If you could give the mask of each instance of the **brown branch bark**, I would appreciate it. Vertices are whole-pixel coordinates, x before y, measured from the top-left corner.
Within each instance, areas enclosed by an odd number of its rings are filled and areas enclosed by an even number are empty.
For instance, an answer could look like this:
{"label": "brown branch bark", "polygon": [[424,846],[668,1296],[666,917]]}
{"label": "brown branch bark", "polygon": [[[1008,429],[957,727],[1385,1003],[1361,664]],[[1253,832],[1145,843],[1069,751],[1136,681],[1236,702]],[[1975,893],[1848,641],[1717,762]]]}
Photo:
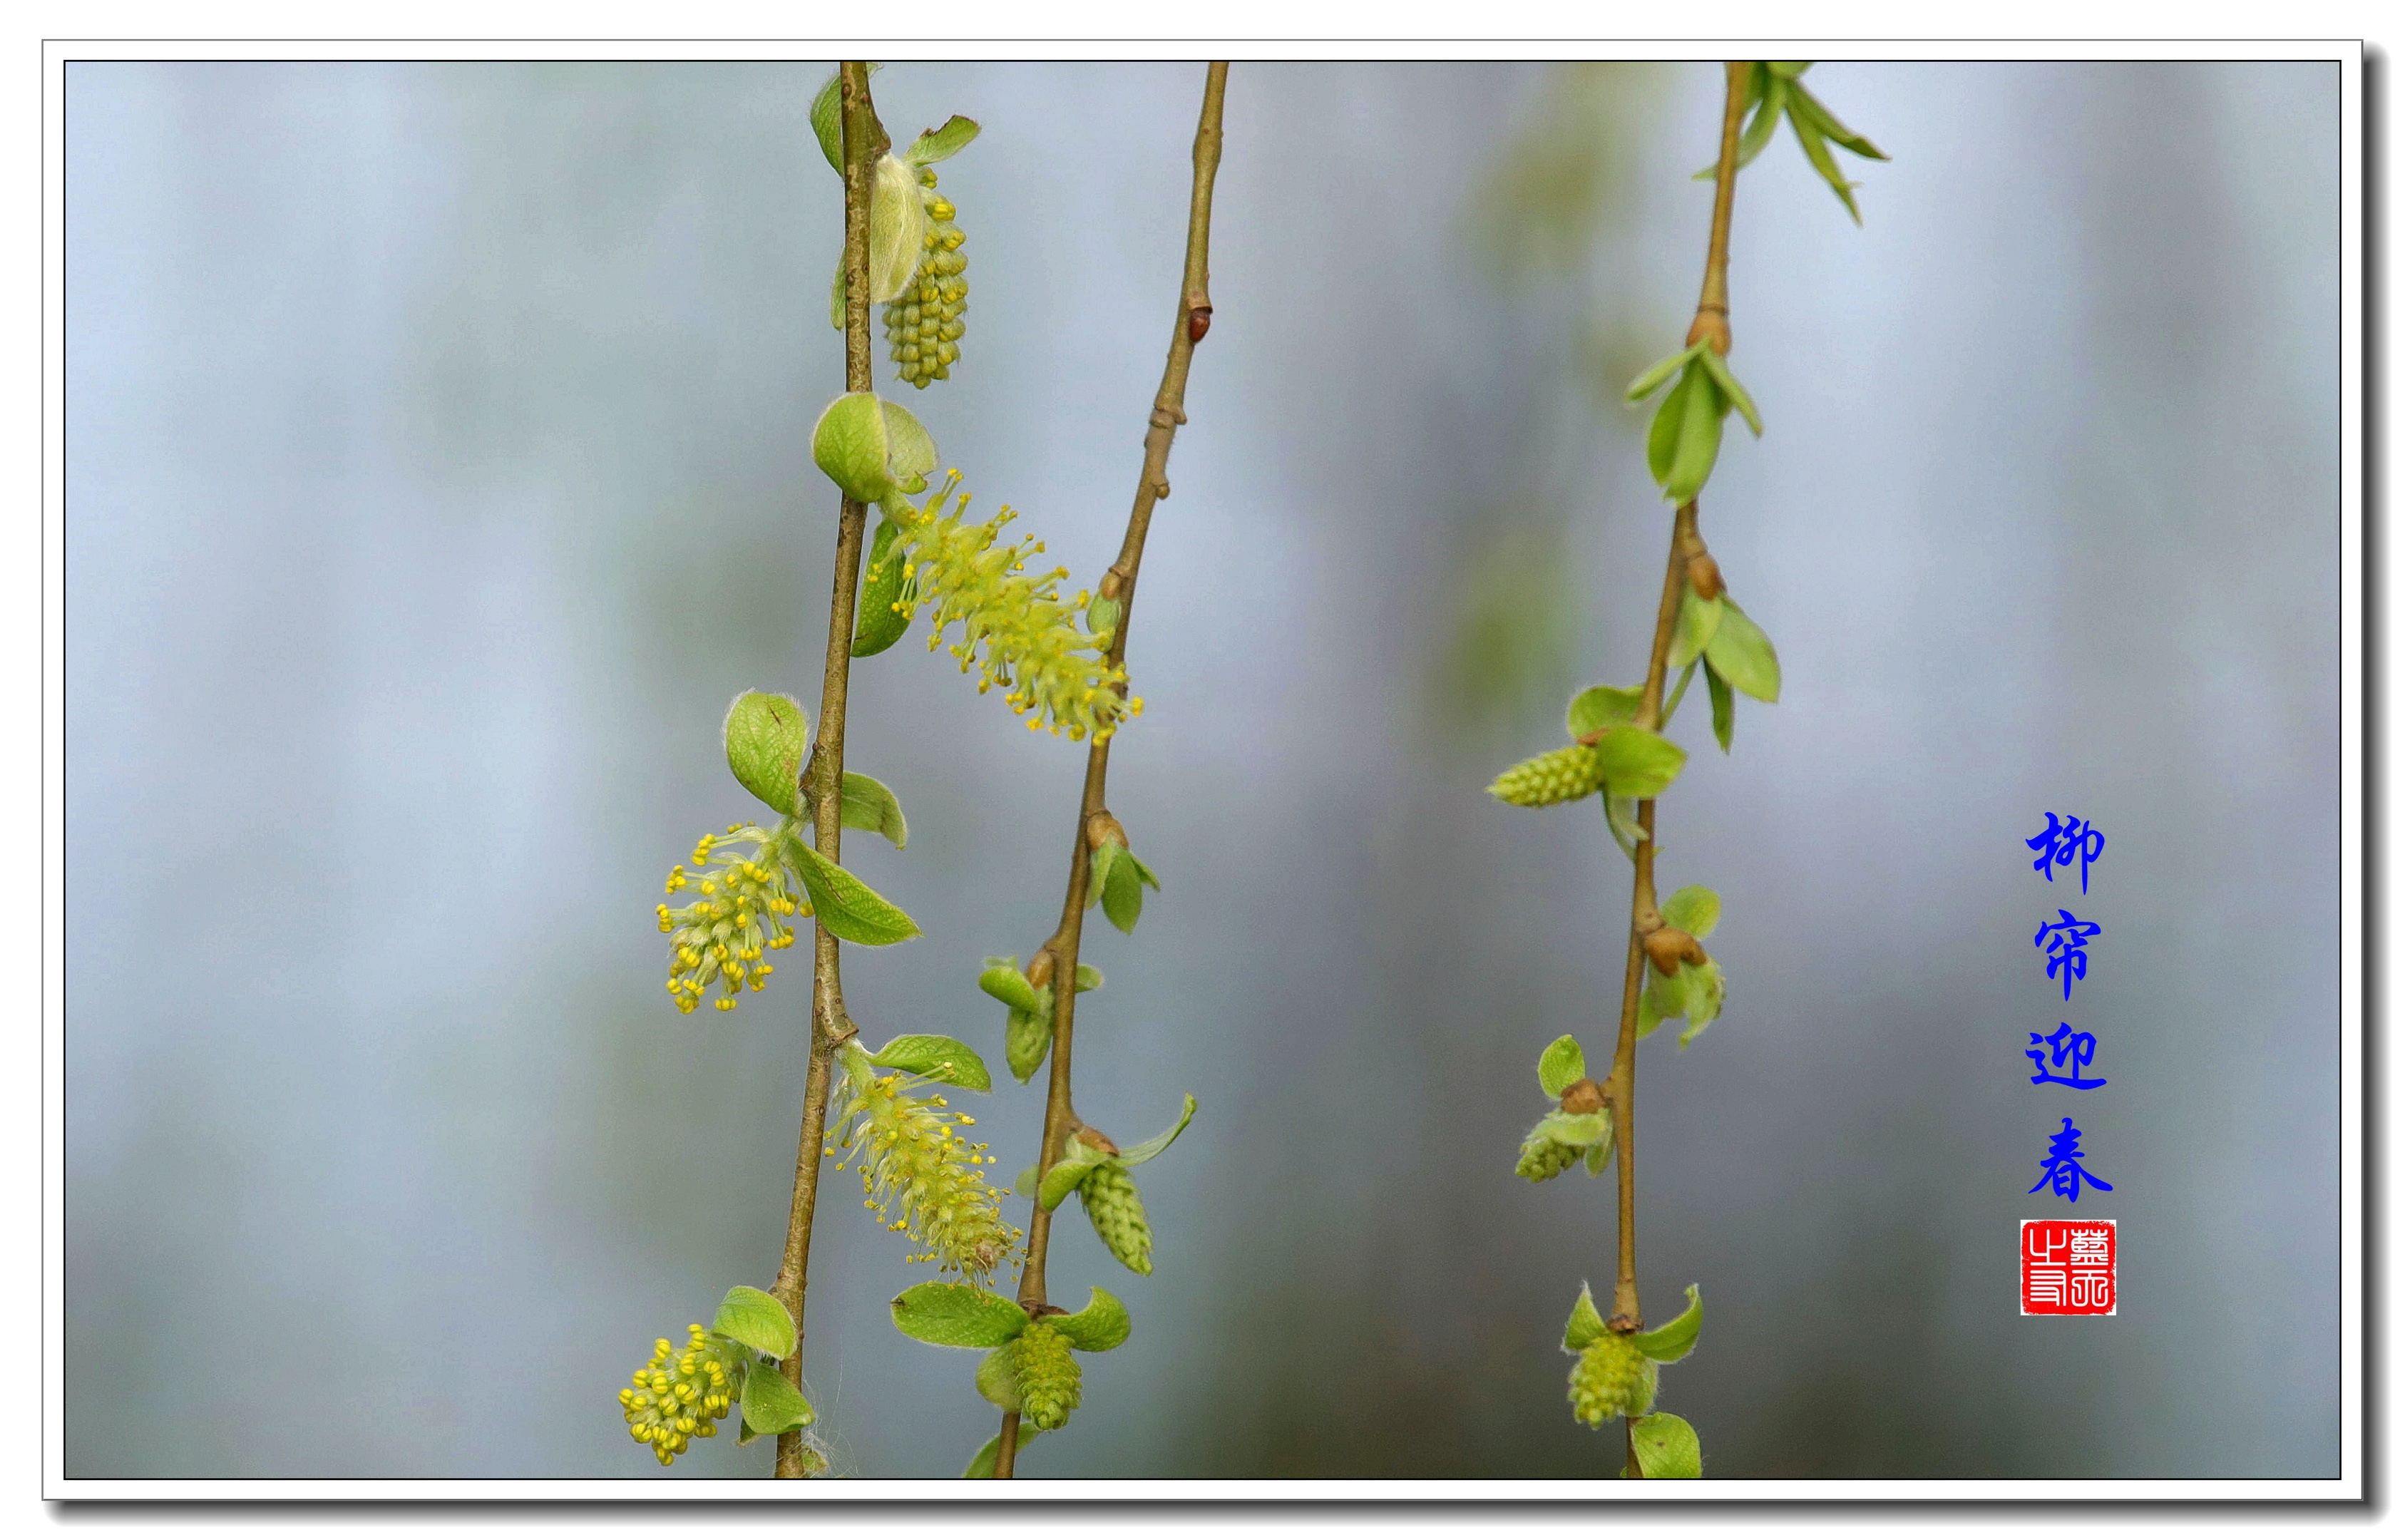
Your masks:
{"label": "brown branch bark", "polygon": [[[1105,572],[1099,592],[1122,606],[1107,657],[1114,665],[1124,665],[1139,567],[1154,504],[1169,494],[1166,468],[1176,428],[1187,420],[1182,405],[1193,350],[1207,331],[1213,311],[1208,287],[1208,254],[1212,196],[1219,159],[1227,63],[1215,61],[1207,66],[1202,105],[1194,144],[1188,245],[1177,312],[1162,380],[1150,413],[1143,469],[1118,557]],[[1078,957],[1087,896],[1095,815],[1107,812],[1104,796],[1110,740],[1103,737],[1090,745],[1061,925],[1044,948],[1052,958],[1054,1015],[1046,1117],[1039,1156],[1039,1175],[1054,1163],[1078,1123],[1072,1105],[1071,1057]],[[1052,1213],[1037,1206],[1031,1220],[1018,1301],[1032,1312],[1047,1303],[1045,1268]],[[1005,1413],[997,1453],[996,1477],[1006,1479],[1014,1475],[1020,1415]]]}
{"label": "brown branch bark", "polygon": [[[810,1240],[836,1047],[853,1034],[841,994],[839,943],[820,918],[815,927],[810,1047],[793,1196],[783,1255],[771,1293],[786,1307],[796,1327],[796,1347],[781,1366],[782,1375],[798,1390],[802,1376],[802,1337]],[[866,506],[848,497],[841,499],[819,728],[801,790],[811,809],[817,850],[831,861],[840,861],[840,807],[851,642]],[[868,274],[868,213],[873,166],[890,145],[875,113],[865,62],[844,62],[839,65],[844,153],[847,391],[873,389]],[[808,1476],[802,1434],[789,1432],[779,1435],[774,1475],[784,1479]]]}
{"label": "brown branch bark", "polygon": [[[1638,804],[1638,820],[1646,837],[1637,845],[1626,966],[1613,1068],[1604,1091],[1612,1113],[1617,1154],[1618,1260],[1610,1329],[1628,1334],[1641,1329],[1642,1320],[1636,1273],[1634,1143],[1634,1100],[1638,1009],[1647,964],[1643,938],[1664,923],[1658,907],[1654,877],[1656,807],[1652,798]],[[1723,355],[1728,347],[1726,267],[1739,133],[1750,63],[1733,61],[1725,65],[1726,97],[1705,277],[1688,343],[1708,340]],[[1695,502],[1691,499],[1677,510],[1637,725],[1658,730],[1667,659],[1690,558],[1702,551]],[[1627,1474],[1639,1476],[1630,1419],[1628,1425]]]}

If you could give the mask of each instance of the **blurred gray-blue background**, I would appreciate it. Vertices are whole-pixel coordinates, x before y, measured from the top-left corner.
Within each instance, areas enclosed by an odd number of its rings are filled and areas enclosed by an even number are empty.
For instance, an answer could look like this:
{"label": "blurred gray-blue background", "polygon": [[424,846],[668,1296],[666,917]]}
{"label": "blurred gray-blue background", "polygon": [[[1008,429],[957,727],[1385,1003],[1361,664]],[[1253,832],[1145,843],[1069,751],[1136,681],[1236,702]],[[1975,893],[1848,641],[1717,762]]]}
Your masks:
{"label": "blurred gray-blue background", "polygon": [[[66,1474],[73,1476],[658,1476],[612,1399],[651,1344],[774,1269],[795,1150],[807,980],[791,968],[739,1014],[675,1015],[651,905],[697,833],[748,814],[715,739],[726,699],[747,686],[817,694],[834,516],[806,431],[841,375],[825,306],[840,197],[804,121],[826,64],[70,64],[66,124]],[[2335,65],[1824,64],[1809,83],[1896,159],[1864,165],[1859,231],[1784,135],[1740,181],[1733,254],[1735,357],[1769,432],[1729,439],[1703,518],[1734,590],[1781,649],[1784,701],[1744,709],[1725,760],[1692,705],[1677,727],[1696,756],[1662,814],[1664,877],[1722,889],[1728,1013],[1688,1052],[1650,1040],[1639,1073],[1640,1281],[1656,1321],[1699,1281],[1709,1329],[1663,1386],[1723,1477],[2335,1476],[2339,1440],[2339,73]],[[1640,674],[1667,529],[1617,385],[1683,336],[1701,264],[1720,76],[1711,65],[1235,65],[1205,343],[1148,555],[1131,664],[1149,709],[1115,755],[1112,804],[1165,881],[1138,934],[1090,943],[1110,981],[1079,1015],[1079,1110],[1137,1138],[1200,1097],[1191,1132],[1145,1175],[1159,1270],[1132,1279],[1072,1212],[1057,1232],[1054,1293],[1119,1292],[1137,1321],[1128,1347],[1088,1361],[1085,1413],[1022,1467],[1040,1476],[1584,1476],[1612,1472],[1618,1445],[1570,1421],[1557,1335],[1582,1279],[1610,1276],[1609,1183],[1512,1178],[1543,1043],[1574,1029],[1597,1052],[1617,1005],[1628,872],[1590,807],[1520,812],[1484,795],[1499,767],[1555,744],[1570,690]],[[1088,582],[1117,546],[1174,304],[1200,65],[902,65],[878,78],[896,138],[962,111],[986,133],[942,172],[972,259],[967,357],[951,384],[907,397],[988,508],[1006,500]],[[854,836],[851,861],[925,927],[903,947],[847,953],[851,1006],[868,1032],[948,1031],[998,1057],[1002,1012],[971,986],[981,956],[1031,950],[1056,913],[1082,762],[910,643],[856,667],[851,756],[905,800],[909,850]],[[992,1429],[966,1355],[900,1338],[884,1301],[918,1275],[831,1173],[812,1275],[808,1376],[841,1472],[948,1477]],[[2018,1316],[2015,1221],[2074,1211],[2026,1189],[2064,1112],[2113,1190],[2076,1208],[2121,1221],[2123,1308],[2105,1322]],[[2110,839],[2087,901],[2035,877],[2023,844],[2051,810],[2093,818]],[[2066,1016],[2100,1039],[2101,1091],[2031,1086],[2022,1046]],[[2062,903],[2105,926],[2068,1012],[2029,937]],[[978,1113],[1007,1174],[1033,1155],[1041,1089],[1006,1085]],[[767,1451],[719,1438],[672,1475],[766,1475]]]}

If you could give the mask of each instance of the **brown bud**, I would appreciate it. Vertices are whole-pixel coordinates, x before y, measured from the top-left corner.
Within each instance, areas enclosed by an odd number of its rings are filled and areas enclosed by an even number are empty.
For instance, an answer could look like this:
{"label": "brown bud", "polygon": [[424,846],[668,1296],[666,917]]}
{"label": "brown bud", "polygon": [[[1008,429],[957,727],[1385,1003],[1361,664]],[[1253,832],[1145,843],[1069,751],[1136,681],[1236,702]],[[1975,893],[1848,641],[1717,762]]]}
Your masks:
{"label": "brown bud", "polygon": [[1697,597],[1706,600],[1717,599],[1725,592],[1725,585],[1716,560],[1708,552],[1694,556],[1687,563],[1687,580]]}
{"label": "brown bud", "polygon": [[1685,344],[1691,347],[1700,342],[1709,342],[1713,351],[1725,357],[1733,343],[1724,306],[1699,306]]}
{"label": "brown bud", "polygon": [[1605,1099],[1602,1087],[1591,1078],[1582,1078],[1566,1088],[1560,1099],[1560,1110],[1564,1113],[1582,1115],[1595,1113],[1602,1109]]}
{"label": "brown bud", "polygon": [[1116,843],[1128,847],[1129,842],[1125,830],[1118,820],[1106,810],[1098,810],[1090,819],[1086,829],[1089,849],[1098,849],[1107,844]]}
{"label": "brown bud", "polygon": [[1025,969],[1025,974],[1030,984],[1039,989],[1048,986],[1053,974],[1054,969],[1053,955],[1048,945],[1038,950]]}
{"label": "brown bud", "polygon": [[1607,1328],[1612,1332],[1624,1336],[1633,1334],[1642,1329],[1641,1318],[1625,1314],[1615,1314],[1606,1322]]}
{"label": "brown bud", "polygon": [[1700,961],[1703,955],[1700,945],[1691,934],[1667,924],[1644,936],[1642,945],[1656,972],[1667,977],[1674,974],[1681,961]]}
{"label": "brown bud", "polygon": [[1115,567],[1105,570],[1099,583],[1097,591],[1100,596],[1106,599],[1117,599],[1124,589],[1124,575],[1118,567]]}
{"label": "brown bud", "polygon": [[1076,1140],[1104,1154],[1115,1155],[1120,1152],[1118,1146],[1098,1129],[1086,1126],[1080,1127],[1074,1136]]}
{"label": "brown bud", "polygon": [[1214,309],[1209,303],[1188,306],[1188,334],[1189,343],[1198,343],[1205,337],[1210,327]]}

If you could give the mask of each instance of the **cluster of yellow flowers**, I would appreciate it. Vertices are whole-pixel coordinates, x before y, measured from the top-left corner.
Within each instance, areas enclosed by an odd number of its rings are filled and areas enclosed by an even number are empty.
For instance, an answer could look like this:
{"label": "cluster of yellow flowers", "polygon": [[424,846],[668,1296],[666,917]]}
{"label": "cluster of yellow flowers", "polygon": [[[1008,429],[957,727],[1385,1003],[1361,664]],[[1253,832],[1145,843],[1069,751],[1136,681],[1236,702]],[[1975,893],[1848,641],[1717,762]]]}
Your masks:
{"label": "cluster of yellow flowers", "polygon": [[689,1326],[690,1339],[682,1351],[673,1348],[668,1338],[659,1338],[650,1362],[632,1376],[632,1387],[619,1391],[619,1399],[632,1437],[649,1446],[662,1465],[667,1465],[696,1438],[715,1436],[717,1420],[727,1416],[736,1393],[731,1366],[741,1349],[696,1323]]}
{"label": "cluster of yellow flowers", "polygon": [[884,505],[909,551],[905,571],[920,597],[932,601],[930,650],[945,644],[945,630],[958,621],[962,637],[949,648],[965,674],[974,665],[980,674],[979,692],[1003,684],[1006,703],[1034,729],[1106,741],[1124,718],[1142,714],[1142,698],[1123,696],[1124,670],[1109,665],[1096,638],[1080,628],[1075,617],[1091,596],[1083,591],[1064,603],[1057,588],[1068,569],[1057,567],[1033,578],[1025,574],[1027,557],[1044,552],[1042,541],[1002,543],[1000,531],[1017,515],[1007,508],[984,524],[966,523],[967,493],[946,512],[961,477],[954,470],[921,509],[896,496]]}
{"label": "cluster of yellow flowers", "polygon": [[[987,1276],[1016,1253],[1022,1233],[1002,1219],[997,1192],[987,1185],[978,1168],[996,1162],[983,1143],[971,1143],[959,1130],[975,1125],[972,1117],[949,1111],[941,1094],[923,1099],[908,1095],[907,1083],[924,1084],[898,1073],[876,1075],[862,1056],[848,1068],[851,1099],[842,1111],[840,1171],[847,1162],[858,1165],[866,1206],[878,1211],[892,1230],[907,1234],[925,1249],[907,1261],[930,1262],[965,1276]],[[831,1139],[824,1153],[837,1154],[837,1141]]]}
{"label": "cluster of yellow flowers", "polygon": [[787,918],[810,910],[795,889],[779,850],[795,820],[789,819],[773,833],[754,825],[729,824],[724,835],[704,834],[692,854],[693,873],[681,864],[673,869],[665,887],[670,895],[697,884],[699,896],[682,909],[657,904],[658,930],[671,937],[671,973],[667,986],[681,1011],[690,1013],[701,1003],[708,987],[715,980],[724,991],[714,1003],[722,1011],[733,1011],[744,987],[762,989],[774,967],[760,960],[767,950],[789,947],[795,937]]}
{"label": "cluster of yellow flowers", "polygon": [[922,389],[935,379],[949,378],[949,366],[959,358],[966,301],[965,258],[958,252],[965,238],[954,220],[955,207],[935,191],[937,177],[932,167],[921,166],[917,172],[927,223],[919,267],[901,293],[885,306],[884,320],[892,354],[904,381]]}

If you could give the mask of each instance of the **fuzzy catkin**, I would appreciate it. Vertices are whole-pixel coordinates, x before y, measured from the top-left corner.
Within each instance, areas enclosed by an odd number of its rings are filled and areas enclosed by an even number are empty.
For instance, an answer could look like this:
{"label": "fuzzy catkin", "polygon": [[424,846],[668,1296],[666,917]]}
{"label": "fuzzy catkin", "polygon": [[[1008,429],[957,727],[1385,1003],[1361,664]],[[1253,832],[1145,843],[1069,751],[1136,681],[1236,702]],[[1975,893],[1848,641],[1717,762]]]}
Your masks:
{"label": "fuzzy catkin", "polygon": [[1488,788],[1490,794],[1504,802],[1520,806],[1540,807],[1580,799],[1599,790],[1604,783],[1599,757],[1594,749],[1575,743],[1523,762],[1501,773]]}
{"label": "fuzzy catkin", "polygon": [[967,301],[966,259],[959,250],[965,237],[954,221],[955,208],[935,190],[938,176],[931,166],[918,170],[920,195],[927,217],[921,263],[899,295],[885,305],[884,321],[892,357],[904,381],[921,390],[935,380],[948,378],[951,365],[959,359]]}
{"label": "fuzzy catkin", "polygon": [[658,930],[670,937],[671,970],[668,987],[681,1012],[690,1013],[700,1004],[710,985],[715,981],[723,991],[714,1003],[721,1012],[734,1010],[744,989],[763,989],[774,967],[761,960],[766,950],[790,948],[795,937],[788,917],[810,912],[795,890],[777,847],[795,820],[789,818],[777,831],[730,823],[724,835],[704,834],[693,852],[694,873],[675,866],[665,885],[670,894],[697,884],[700,895],[682,908],[656,905]]}
{"label": "fuzzy catkin", "polygon": [[878,1211],[892,1230],[907,1234],[925,1249],[907,1260],[935,1263],[941,1270],[981,1279],[1016,1254],[1021,1232],[1003,1221],[995,1192],[986,1184],[979,1168],[994,1161],[982,1143],[971,1143],[957,1130],[975,1124],[969,1116],[947,1111],[944,1097],[918,1098],[905,1093],[903,1075],[852,1074],[850,1099],[842,1110],[844,1159],[858,1164],[866,1206]]}
{"label": "fuzzy catkin", "polygon": [[618,1396],[631,1435],[650,1448],[662,1465],[667,1465],[696,1438],[715,1436],[717,1420],[729,1414],[733,1396],[733,1374],[742,1350],[731,1340],[694,1323],[684,1348],[676,1350],[667,1338],[656,1339],[654,1352],[645,1366],[634,1373],[630,1388],[621,1390]]}

